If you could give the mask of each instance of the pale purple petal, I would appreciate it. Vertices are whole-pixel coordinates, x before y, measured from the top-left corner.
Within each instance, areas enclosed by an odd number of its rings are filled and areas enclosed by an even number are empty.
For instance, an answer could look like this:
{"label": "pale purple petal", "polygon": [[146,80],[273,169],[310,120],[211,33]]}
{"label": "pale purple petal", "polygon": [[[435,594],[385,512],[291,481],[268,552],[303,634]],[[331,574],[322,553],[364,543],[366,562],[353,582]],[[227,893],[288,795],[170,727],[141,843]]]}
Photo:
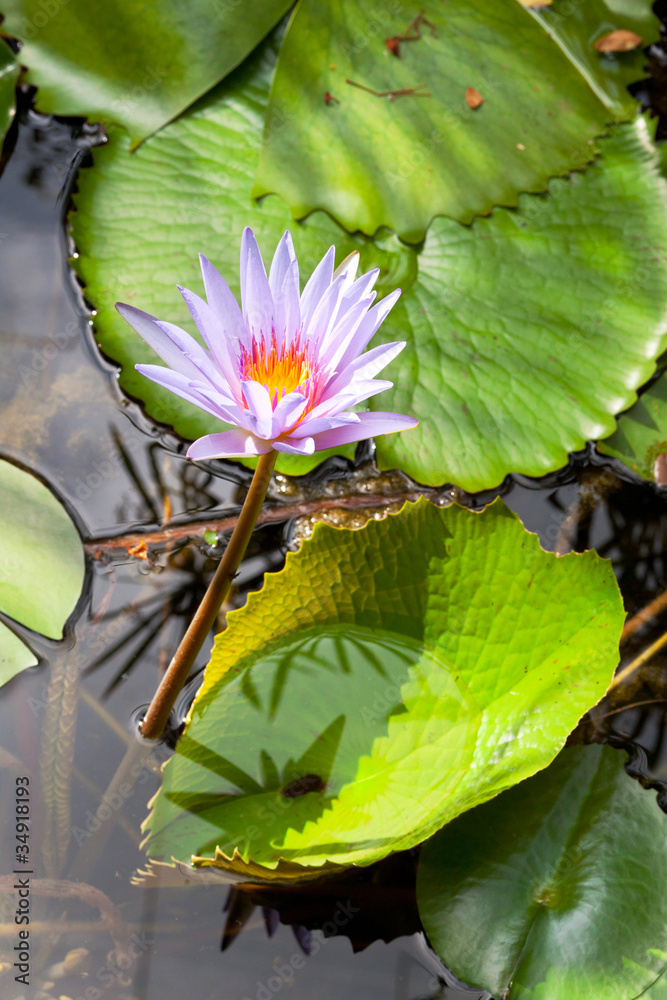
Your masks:
{"label": "pale purple petal", "polygon": [[290,438],[297,439],[307,436],[315,435],[324,431],[347,425],[355,424],[359,422],[359,414],[352,412],[350,413],[342,412],[334,416],[325,416],[313,419],[307,418],[296,428],[290,433]]}
{"label": "pale purple petal", "polygon": [[214,311],[201,297],[187,289],[177,286],[214,359],[224,381],[235,395],[240,392],[239,365],[237,356],[229,342],[223,325]]}
{"label": "pale purple petal", "polygon": [[361,382],[353,382],[345,392],[329,396],[324,399],[307,415],[311,419],[322,416],[331,416],[359,403],[393,386],[393,382],[384,380],[369,380]]}
{"label": "pale purple petal", "polygon": [[245,301],[246,293],[246,278],[250,243],[250,239],[254,239],[254,235],[249,227],[246,227],[242,234],[240,249],[240,261],[239,265],[240,281],[240,286],[242,305]]}
{"label": "pale purple petal", "polygon": [[375,292],[361,300],[348,310],[342,317],[339,313],[338,320],[326,342],[321,345],[320,359],[321,365],[333,373],[341,370],[339,361],[347,349],[348,345],[363,321],[375,297]]}
{"label": "pale purple petal", "polygon": [[238,458],[254,456],[265,454],[272,450],[271,445],[267,442],[261,441],[242,429],[236,428],[228,431],[207,435],[194,442],[187,451],[187,458],[194,461],[204,461],[217,458]]}
{"label": "pale purple petal", "polygon": [[[342,317],[348,309],[362,299],[365,299],[371,292],[380,272],[380,268],[376,268],[362,275],[349,287],[341,304],[340,316]],[[374,292],[374,296],[378,293]]]}
{"label": "pale purple petal", "polygon": [[230,423],[243,427],[247,427],[246,412],[236,404],[236,400],[230,397],[226,398],[216,391],[206,387],[202,384],[197,384],[193,382],[188,382],[189,386],[193,389],[214,408],[217,408],[225,420]]}
{"label": "pale purple petal", "polygon": [[353,361],[338,375],[333,378],[325,387],[325,394],[327,398],[334,394],[345,390],[358,381],[364,381],[373,378],[401,352],[407,343],[403,341],[379,346],[365,353]]}
{"label": "pale purple petal", "polygon": [[320,345],[326,341],[336,321],[342,295],[346,287],[344,274],[334,279],[325,291],[308,321],[303,323],[303,335],[311,350],[316,351]]}
{"label": "pale purple petal", "polygon": [[334,279],[340,275],[345,275],[349,283],[353,281],[358,269],[360,256],[358,251],[353,251],[347,255],[335,269],[333,275]]}
{"label": "pale purple petal", "polygon": [[276,318],[275,327],[278,347],[280,348],[284,342],[290,343],[301,329],[299,278],[298,266],[295,262],[287,271],[276,302]]}
{"label": "pale purple petal", "polygon": [[172,341],[179,349],[183,356],[189,359],[197,370],[196,378],[207,380],[215,387],[228,390],[227,384],[209,352],[203,348],[198,342],[178,326],[167,321],[156,320],[156,324]]}
{"label": "pale purple petal", "polygon": [[227,417],[224,405],[212,401],[205,396],[192,383],[189,377],[173,370],[150,364],[139,364],[134,367],[139,373],[184,399],[220,419],[236,422]]}
{"label": "pale purple petal", "polygon": [[298,281],[298,264],[291,235],[287,230],[280,241],[273,258],[270,269],[269,278],[269,283],[273,298],[275,303],[280,292],[285,278],[289,270],[296,265],[297,271],[297,283]]}
{"label": "pale purple petal", "polygon": [[280,399],[273,413],[273,421],[271,433],[271,437],[276,437],[290,430],[302,415],[306,407],[308,400],[302,393],[296,392],[290,392]]}
{"label": "pale purple petal", "polygon": [[372,271],[368,271],[364,274],[360,274],[356,281],[350,286],[346,293],[346,300],[352,305],[360,299],[364,298],[371,292],[380,272],[380,267],[374,267]]}
{"label": "pale purple petal", "polygon": [[243,233],[241,255],[241,285],[243,314],[250,333],[257,338],[262,337],[267,344],[270,342],[274,324],[274,303],[262,258],[254,234],[247,226]]}
{"label": "pale purple petal", "polygon": [[123,303],[117,303],[116,308],[119,313],[164,362],[174,370],[193,378],[201,378],[202,372],[193,359],[193,355],[199,357],[204,352],[200,345],[186,332],[174,327],[179,332],[176,338],[155,318],[139,309]]}
{"label": "pale purple petal", "polygon": [[333,274],[335,254],[335,247],[331,246],[317,266],[307,283],[301,296],[300,304],[303,327],[306,327],[322,296],[331,283]]}
{"label": "pale purple petal", "polygon": [[391,309],[400,296],[402,290],[396,289],[369,310],[356,331],[347,344],[345,350],[338,360],[337,365],[339,371],[343,371],[352,361],[364,351],[368,343],[388,314]]}
{"label": "pale purple petal", "polygon": [[312,455],[315,450],[314,438],[310,437],[299,439],[290,438],[287,440],[276,440],[272,442],[272,447],[276,450],[287,454],[308,455]]}
{"label": "pale purple petal", "polygon": [[235,347],[237,342],[243,345],[247,346],[249,338],[247,328],[237,301],[225,281],[212,264],[201,253],[199,257],[206,297],[209,305],[222,325],[231,344]]}
{"label": "pale purple petal", "polygon": [[243,392],[247,402],[250,416],[254,425],[254,432],[262,439],[270,437],[272,428],[273,409],[270,396],[266,387],[255,381],[244,381],[243,386]]}
{"label": "pale purple petal", "polygon": [[359,414],[360,419],[357,424],[345,426],[315,435],[315,450],[322,450],[335,447],[385,434],[410,430],[418,425],[418,421],[408,416],[387,412],[371,412]]}

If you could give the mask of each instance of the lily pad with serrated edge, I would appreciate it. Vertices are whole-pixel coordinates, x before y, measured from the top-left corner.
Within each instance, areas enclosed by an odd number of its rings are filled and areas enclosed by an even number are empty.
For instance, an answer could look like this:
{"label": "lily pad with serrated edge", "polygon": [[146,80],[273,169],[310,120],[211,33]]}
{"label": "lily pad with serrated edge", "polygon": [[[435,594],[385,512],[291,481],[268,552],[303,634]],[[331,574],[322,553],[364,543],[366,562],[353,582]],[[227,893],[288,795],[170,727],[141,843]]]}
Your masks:
{"label": "lily pad with serrated edge", "polygon": [[[325,209],[350,231],[360,230],[371,235],[386,225],[410,242],[420,243],[433,216],[444,215],[465,223],[499,205],[516,206],[520,192],[545,190],[551,177],[585,167],[599,152],[595,139],[606,132],[608,124],[634,118],[637,106],[625,87],[645,75],[642,51],[611,56],[595,52],[591,42],[614,18],[619,27],[637,30],[649,43],[659,37],[659,24],[646,0],[636,0],[617,14],[611,1],[591,0],[576,5],[557,0],[548,11],[534,12],[511,0],[480,5],[471,0],[451,4],[398,2],[380,7],[371,0],[342,0],[336,4],[313,0],[299,0],[280,51],[271,92],[254,194],[280,193],[299,219],[316,209]],[[466,101],[466,90],[473,87],[482,99],[473,108]]]}
{"label": "lily pad with serrated edge", "polygon": [[264,587],[239,611],[230,613],[174,757],[165,765],[163,781],[145,826],[148,855],[229,866],[236,850],[245,863],[267,868],[267,877],[285,862],[326,871],[326,865],[369,864],[395,851],[416,845],[453,818],[549,764],[584,711],[604,693],[617,662],[623,607],[610,565],[592,552],[558,557],[546,552],[499,500],[480,515],[455,506],[443,510],[423,501],[354,532],[319,525],[281,573],[267,575]]}

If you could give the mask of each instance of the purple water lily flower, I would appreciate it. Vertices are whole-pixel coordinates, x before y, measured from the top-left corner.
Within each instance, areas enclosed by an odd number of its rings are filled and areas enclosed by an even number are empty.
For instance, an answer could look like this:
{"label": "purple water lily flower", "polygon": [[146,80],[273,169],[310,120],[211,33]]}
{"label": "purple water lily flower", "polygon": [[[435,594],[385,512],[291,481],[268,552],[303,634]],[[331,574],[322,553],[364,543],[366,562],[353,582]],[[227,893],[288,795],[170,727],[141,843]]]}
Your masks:
{"label": "purple water lily flower", "polygon": [[298,265],[289,231],[284,234],[274,255],[268,279],[254,234],[247,227],[242,235],[240,268],[242,311],[222,277],[204,256],[199,255],[207,301],[178,286],[208,350],[174,324],[159,320],[130,305],[117,303],[118,311],[169,367],[147,364],[136,365],[137,371],[235,428],[207,435],[192,443],[186,457],[195,460],[257,456],[274,450],[301,455],[417,426],[417,419],[389,412],[344,412],[394,384],[374,377],[404,348],[405,342],[390,343],[362,353],[400,295],[397,289],[375,305],[372,287],[379,272],[375,269],[355,279],[359,254],[352,254],[334,271],[334,246],[329,249],[300,294]]}

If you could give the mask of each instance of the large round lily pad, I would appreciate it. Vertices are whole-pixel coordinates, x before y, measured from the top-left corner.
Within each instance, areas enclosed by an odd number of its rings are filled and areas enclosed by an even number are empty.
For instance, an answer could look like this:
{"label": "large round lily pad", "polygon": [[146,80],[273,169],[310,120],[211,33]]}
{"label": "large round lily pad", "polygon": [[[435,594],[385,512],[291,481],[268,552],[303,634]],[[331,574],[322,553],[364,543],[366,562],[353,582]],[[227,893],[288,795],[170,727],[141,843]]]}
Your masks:
{"label": "large round lily pad", "polygon": [[448,480],[472,490],[497,485],[509,471],[537,476],[566,464],[568,452],[582,448],[587,440],[606,437],[615,429],[614,415],[636,400],[636,391],[654,371],[656,359],[666,343],[667,287],[667,189],[642,119],[607,143],[604,157],[582,174],[551,182],[549,198],[522,197],[516,213],[501,209],[465,228],[446,218],[434,220],[419,258],[419,277],[393,310],[390,321],[378,333],[377,340],[409,339],[400,362],[404,374],[382,398],[386,407],[418,415],[422,426],[402,440],[382,439],[379,453],[383,467],[399,466],[419,480],[433,485]]}
{"label": "large round lily pad", "polygon": [[227,630],[219,637],[185,734],[168,764],[147,825],[148,854],[234,868],[234,857],[263,866],[267,877],[281,877],[284,864],[320,869],[331,864],[368,864],[396,850],[414,846],[451,819],[549,764],[582,713],[604,693],[616,665],[623,608],[610,565],[592,552],[560,558],[546,552],[499,500],[481,515],[456,507],[439,509],[424,501],[356,532],[320,526],[280,573],[267,576],[263,591],[251,595],[245,608],[229,615]]}
{"label": "large round lily pad", "polygon": [[420,914],[431,944],[458,977],[507,1000],[633,1000],[639,996],[664,997],[664,984],[654,992],[649,988],[665,972],[667,937],[667,818],[655,803],[655,796],[625,774],[622,755],[610,748],[580,747],[568,749],[545,771],[455,821],[425,845],[420,856],[417,889]]}
{"label": "large round lily pad", "polygon": [[[556,0],[551,11],[540,16],[514,0],[483,4],[468,0],[448,5],[429,1],[420,9],[408,1],[379,6],[371,0],[342,0],[336,4],[313,0],[299,0],[281,49],[271,92],[255,193],[278,192],[286,199],[297,219],[323,207],[347,228],[372,234],[384,224],[411,242],[420,242],[432,217],[442,214],[466,222],[497,205],[516,205],[519,192],[546,190],[549,178],[583,167],[596,156],[595,138],[606,131],[607,123],[634,117],[636,106],[624,86],[643,76],[644,58],[641,50],[609,57],[594,51],[593,42],[613,20],[617,27],[635,30],[649,42],[658,39],[659,26],[647,3],[626,4],[621,14],[603,0],[588,0],[579,6]],[[476,91],[476,106],[466,103],[468,87]]]}
{"label": "large round lily pad", "polygon": [[3,0],[3,32],[22,41],[21,62],[29,68],[27,80],[39,88],[37,99],[39,110],[62,115],[80,115],[125,126],[135,144],[170,121],[234,69],[284,15],[292,0],[197,0],[186,5],[177,0],[154,0],[146,4],[137,0]]}

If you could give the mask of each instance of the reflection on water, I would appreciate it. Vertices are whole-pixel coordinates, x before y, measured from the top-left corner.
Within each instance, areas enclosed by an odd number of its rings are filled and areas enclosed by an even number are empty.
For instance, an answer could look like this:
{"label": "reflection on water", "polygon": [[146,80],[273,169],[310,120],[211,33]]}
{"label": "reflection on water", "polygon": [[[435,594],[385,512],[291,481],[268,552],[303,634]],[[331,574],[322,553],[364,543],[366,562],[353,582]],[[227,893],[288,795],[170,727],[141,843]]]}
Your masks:
{"label": "reflection on water", "polygon": [[[11,874],[14,840],[13,818],[3,804],[12,801],[16,775],[30,777],[34,871],[31,902],[32,994],[13,980],[15,897],[0,880],[0,991],[9,1000],[25,996],[153,1000],[185,994],[201,1000],[267,1000],[284,987],[295,1000],[338,998],[344,992],[355,1000],[483,997],[479,991],[458,987],[420,942],[414,901],[413,856],[385,863],[316,890],[256,889],[248,904],[236,895],[225,915],[226,889],[218,885],[132,887],[129,876],[146,861],[139,844],[148,801],[160,784],[159,768],[172,751],[159,747],[138,765],[128,762],[136,708],[147,703],[215,562],[211,542],[163,541],[138,557],[95,539],[179,522],[204,509],[221,518],[234,511],[247,471],[220,462],[217,476],[185,462],[182,442],[144,418],[140,408],[119,393],[114,368],[97,351],[83,300],[67,268],[68,247],[62,221],[71,173],[96,134],[79,124],[54,122],[22,109],[15,148],[0,180],[0,231],[3,364],[0,368],[0,453],[38,471],[67,502],[89,544],[88,600],[81,619],[60,644],[23,632],[43,664],[19,676],[0,693],[0,876]],[[616,476],[614,464],[579,456],[568,469],[539,483],[520,478],[508,480],[499,491],[549,549],[568,540],[578,546],[594,546],[614,561],[631,611],[667,585],[664,498],[647,487],[626,485]],[[274,795],[309,774],[322,780],[304,794],[285,798],[297,807],[317,795],[328,796],[400,716],[404,679],[388,695],[393,662],[399,675],[407,662],[396,649],[363,668],[376,674],[377,685],[336,706],[323,701],[303,666],[302,690],[274,683],[261,694],[267,714],[258,713],[252,780],[261,782],[261,720],[277,727],[285,699],[303,698],[303,718],[291,727],[304,745],[297,752],[285,733],[272,749]],[[268,527],[258,532],[231,601],[238,604],[266,569],[282,565],[282,529]],[[275,928],[277,912],[283,921],[313,930],[324,925],[341,928],[306,957],[288,927]],[[654,775],[664,775],[663,720],[652,728]],[[644,739],[636,715],[613,715],[615,730]],[[319,473],[298,486],[299,495],[321,495],[328,487]],[[220,953],[221,934],[226,930],[245,922],[231,949]],[[340,926],[341,907],[357,909],[348,925]],[[326,474],[342,477],[348,465],[334,462]],[[599,501],[587,507],[586,496],[597,489]],[[307,729],[320,707],[326,716]],[[275,934],[267,936],[262,907]],[[464,499],[478,506],[491,496]]]}

